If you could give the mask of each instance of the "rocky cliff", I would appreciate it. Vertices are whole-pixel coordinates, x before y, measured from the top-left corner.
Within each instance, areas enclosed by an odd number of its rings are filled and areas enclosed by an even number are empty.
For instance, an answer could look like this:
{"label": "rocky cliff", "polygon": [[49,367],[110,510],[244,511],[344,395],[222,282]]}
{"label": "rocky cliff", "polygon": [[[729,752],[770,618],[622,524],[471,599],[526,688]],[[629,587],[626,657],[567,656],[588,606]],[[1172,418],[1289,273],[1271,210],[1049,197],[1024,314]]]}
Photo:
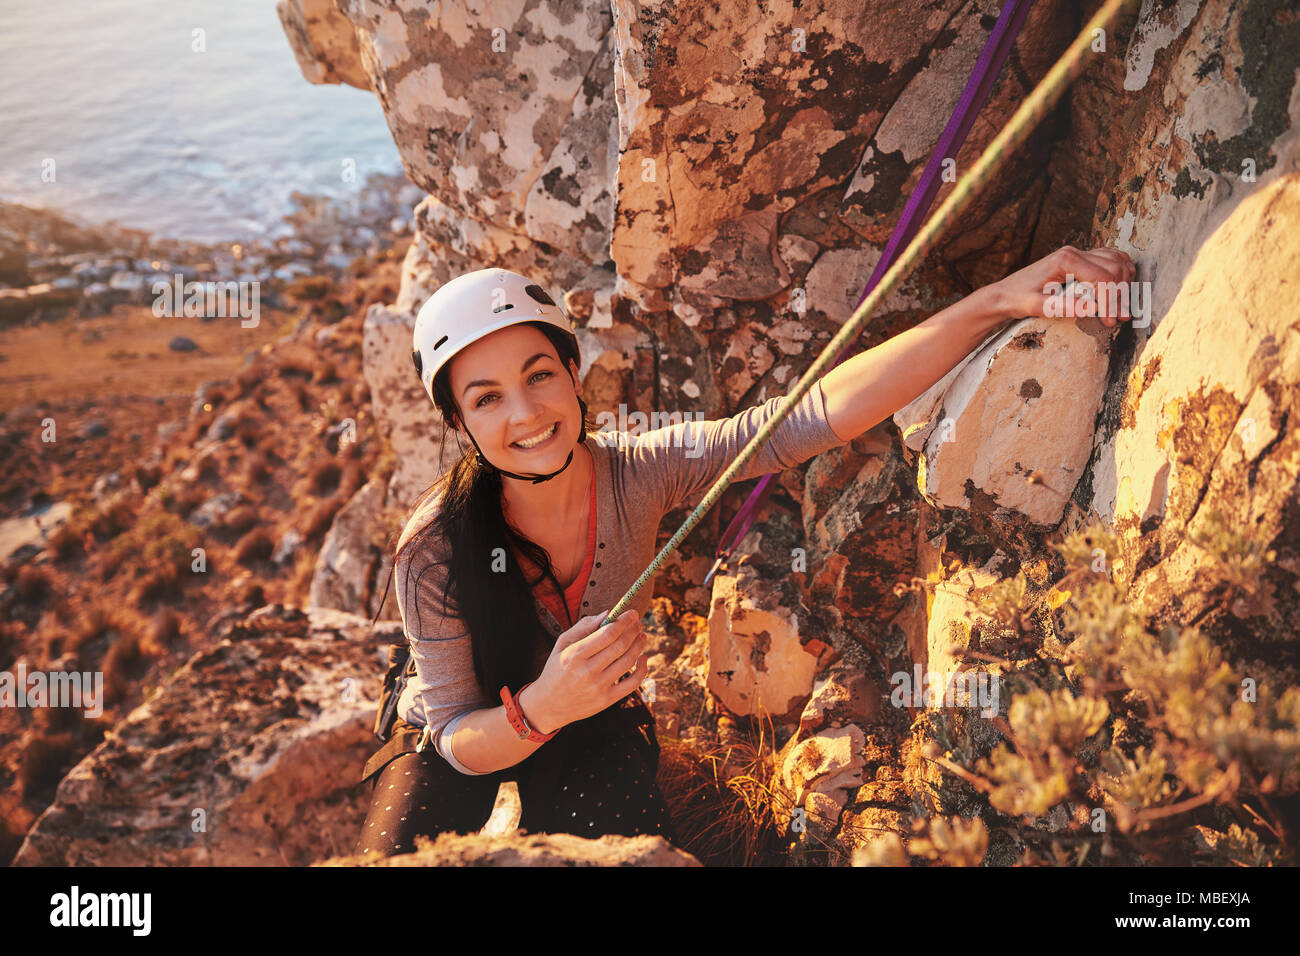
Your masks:
{"label": "rocky cliff", "polygon": [[[1300,700],[1262,688],[1294,686],[1300,617],[1300,450],[1291,418],[1300,410],[1300,82],[1300,16],[1272,0],[1144,0],[1100,38],[1064,100],[872,319],[859,345],[868,348],[1062,244],[1115,247],[1132,255],[1149,296],[1143,319],[1110,330],[1091,320],[1020,320],[991,338],[926,394],[855,441],[786,474],[738,561],[702,588],[723,513],[744,500],[735,489],[660,574],[655,670],[661,737],[721,747],[723,776],[736,793],[761,776],[767,820],[806,854],[828,861],[1083,862],[1050,838],[1067,831],[1108,859],[1265,863],[1277,855],[1275,835],[1296,822]],[[627,407],[725,416],[789,389],[849,315],[1001,8],[994,0],[775,2],[756,9],[737,0],[497,2],[466,8],[407,0],[279,0],[280,17],[307,81],[350,83],[377,95],[420,201],[398,295],[365,315],[365,380],[398,464],[390,482],[358,491],[320,560],[312,603],[356,613],[347,556],[384,508],[405,508],[440,472],[443,428],[409,370],[413,312],[442,281],[494,264],[532,275],[562,300],[577,323],[592,414]],[[1099,5],[1044,0],[1036,4],[955,168],[967,169]],[[1005,682],[991,713],[890,694],[896,675],[966,668]],[[325,721],[297,696],[282,748],[316,740],[354,761],[363,707]],[[317,658],[320,680],[363,674],[370,648],[305,636],[292,651]],[[257,787],[207,772],[185,785],[211,802],[252,813]],[[319,782],[299,793],[326,835],[362,805]],[[78,770],[22,853],[41,860],[41,831],[74,817],[94,784]],[[236,716],[254,764],[265,713]],[[1271,826],[1245,829],[1244,794],[1262,796]],[[223,859],[214,845],[185,836],[169,853]],[[285,859],[321,858],[297,838],[279,843]],[[1152,821],[1173,817],[1181,826],[1153,850]],[[757,715],[773,720],[765,743],[747,751]],[[1248,680],[1263,691],[1244,704],[1234,689]],[[153,733],[148,715],[133,715],[130,734]],[[1106,604],[1079,577],[1104,578]],[[249,655],[265,653],[238,641],[221,653]],[[794,548],[806,554],[806,569],[789,572]]]}

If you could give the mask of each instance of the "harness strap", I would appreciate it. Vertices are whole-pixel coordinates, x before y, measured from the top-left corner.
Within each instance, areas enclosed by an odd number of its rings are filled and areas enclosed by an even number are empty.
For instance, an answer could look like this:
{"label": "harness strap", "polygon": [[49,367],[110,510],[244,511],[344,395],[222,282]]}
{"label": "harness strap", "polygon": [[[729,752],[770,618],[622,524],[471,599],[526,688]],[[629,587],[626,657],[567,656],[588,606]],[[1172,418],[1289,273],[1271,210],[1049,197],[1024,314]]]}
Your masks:
{"label": "harness strap", "polygon": [[362,782],[368,780],[372,775],[376,774],[392,760],[406,753],[416,752],[418,742],[425,728],[408,726],[400,730],[396,730],[385,743],[367,761],[363,769]]}

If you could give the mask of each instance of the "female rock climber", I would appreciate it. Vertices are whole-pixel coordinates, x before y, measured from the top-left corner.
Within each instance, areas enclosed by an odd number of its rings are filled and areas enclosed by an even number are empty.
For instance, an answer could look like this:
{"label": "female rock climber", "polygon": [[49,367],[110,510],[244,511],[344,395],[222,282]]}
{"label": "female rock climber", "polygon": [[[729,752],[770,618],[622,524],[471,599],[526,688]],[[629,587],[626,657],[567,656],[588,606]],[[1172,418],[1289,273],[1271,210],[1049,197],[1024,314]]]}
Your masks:
{"label": "female rock climber", "polygon": [[[394,563],[397,600],[416,671],[401,693],[392,740],[366,766],[373,797],[356,852],[381,856],[413,851],[415,836],[481,830],[504,779],[518,782],[522,830],[590,836],[656,834],[676,840],[657,781],[658,745],[652,716],[638,690],[648,670],[641,619],[651,601],[653,581],[641,588],[628,611],[604,627],[599,624],[654,557],[659,523],[666,513],[699,499],[779,406],[781,395],[724,420],[675,424],[640,434],[588,431],[577,340],[570,320],[540,286],[511,271],[484,268],[442,285],[422,307],[415,322],[413,359],[426,393],[458,438],[474,445],[421,497],[401,534]],[[1127,255],[1107,248],[1083,252],[1067,246],[837,366],[813,385],[735,480],[786,469],[859,436],[927,390],[1006,320],[1043,314],[1053,281],[1130,282],[1136,270]],[[1112,327],[1125,315],[1100,318]]]}

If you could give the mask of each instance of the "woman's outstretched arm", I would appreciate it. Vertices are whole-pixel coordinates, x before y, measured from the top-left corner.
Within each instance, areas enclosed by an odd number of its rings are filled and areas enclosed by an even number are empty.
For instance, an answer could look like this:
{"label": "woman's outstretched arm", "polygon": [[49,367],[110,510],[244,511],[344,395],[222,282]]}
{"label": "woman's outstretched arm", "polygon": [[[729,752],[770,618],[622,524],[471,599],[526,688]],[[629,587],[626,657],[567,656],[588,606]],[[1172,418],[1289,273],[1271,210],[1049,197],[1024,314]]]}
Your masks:
{"label": "woman's outstretched arm", "polygon": [[[1084,253],[1068,245],[1004,279],[981,288],[933,316],[873,348],[853,356],[820,378],[828,422],[835,434],[847,443],[909,404],[947,374],[997,328],[1010,319],[1043,315],[1046,301],[1052,297],[1052,284],[1062,285],[1069,275],[1083,283],[1128,282],[1136,275],[1133,263],[1125,253],[1103,248]],[[1128,315],[1101,317],[1103,324],[1111,326]]]}

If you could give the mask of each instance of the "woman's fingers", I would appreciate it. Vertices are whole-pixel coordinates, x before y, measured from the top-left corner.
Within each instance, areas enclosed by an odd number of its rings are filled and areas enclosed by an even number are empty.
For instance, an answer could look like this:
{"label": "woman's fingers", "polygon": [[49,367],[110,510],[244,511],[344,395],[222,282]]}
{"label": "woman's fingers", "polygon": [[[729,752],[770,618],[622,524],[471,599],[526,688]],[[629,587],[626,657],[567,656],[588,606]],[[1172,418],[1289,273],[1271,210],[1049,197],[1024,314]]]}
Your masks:
{"label": "woman's fingers", "polygon": [[629,650],[635,648],[638,640],[644,640],[644,635],[639,618],[634,618],[618,631],[616,638],[590,657],[587,663],[589,672],[596,675],[602,675],[620,660],[627,656]]}
{"label": "woman's fingers", "polygon": [[619,642],[629,628],[639,627],[639,616],[635,609],[629,609],[604,628],[598,628],[590,634],[574,643],[575,655],[582,659],[597,659],[603,654],[620,653]]}
{"label": "woman's fingers", "polygon": [[613,684],[624,674],[636,668],[638,659],[644,650],[646,638],[644,632],[640,632],[622,655],[610,663],[599,675],[598,681],[605,684]]}
{"label": "woman's fingers", "polygon": [[1086,252],[1067,246],[1058,250],[1057,260],[1054,264],[1057,281],[1064,281],[1067,276],[1073,276],[1076,281],[1095,283],[1117,281],[1119,273],[1117,264],[1107,256],[1099,255],[1096,250]]}
{"label": "woman's fingers", "polygon": [[1065,245],[1051,257],[1051,283],[1061,286],[1072,278],[1074,284],[1054,295],[1049,293],[1050,284],[1044,286],[1043,293],[1048,299],[1069,296],[1072,300],[1068,311],[1057,305],[1051,312],[1057,315],[1066,314],[1085,317],[1096,317],[1105,326],[1114,327],[1119,320],[1130,318],[1127,302],[1127,285],[1136,275],[1136,268],[1129,256],[1118,250],[1099,248],[1085,252]]}
{"label": "woman's fingers", "polygon": [[1111,282],[1123,285],[1127,285],[1136,279],[1137,273],[1136,266],[1131,257],[1121,251],[1112,249],[1098,249],[1093,251],[1097,256],[1105,260],[1111,268]]}
{"label": "woman's fingers", "polygon": [[1136,276],[1136,267],[1128,255],[1119,250],[1102,247],[1097,249],[1091,250],[1089,254],[1105,260],[1111,266],[1112,281],[1119,282],[1129,282]]}
{"label": "woman's fingers", "polygon": [[610,703],[617,701],[640,686],[648,675],[648,655],[640,654],[631,670],[627,676],[613,685]]}

